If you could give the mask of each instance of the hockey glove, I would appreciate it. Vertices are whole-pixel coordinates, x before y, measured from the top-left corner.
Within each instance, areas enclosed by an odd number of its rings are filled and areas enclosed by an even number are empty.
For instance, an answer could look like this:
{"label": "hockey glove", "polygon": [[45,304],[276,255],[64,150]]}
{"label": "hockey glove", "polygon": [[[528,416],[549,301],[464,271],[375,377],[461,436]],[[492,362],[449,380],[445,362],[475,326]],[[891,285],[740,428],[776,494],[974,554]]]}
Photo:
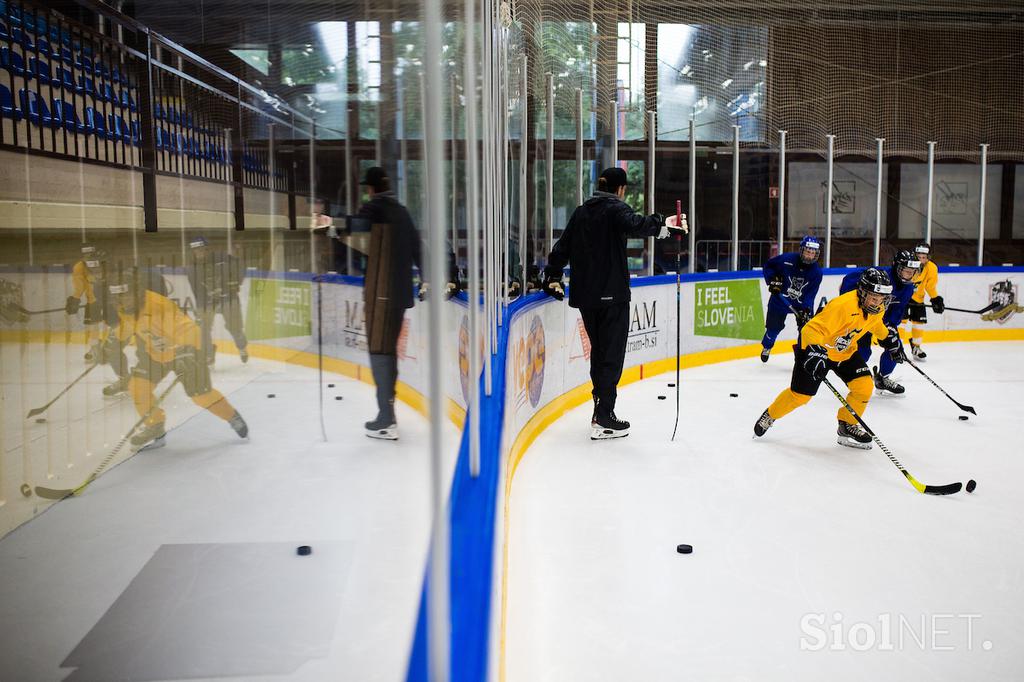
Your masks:
{"label": "hockey glove", "polygon": [[943,297],[939,296],[931,298],[931,305],[932,309],[935,313],[939,314],[943,313],[945,309]]}
{"label": "hockey glove", "polygon": [[907,358],[898,332],[894,327],[888,326],[888,335],[884,338],[878,339],[878,345],[888,352],[892,360],[897,363],[905,362]]}
{"label": "hockey glove", "polygon": [[805,308],[795,308],[794,311],[797,325],[800,329],[811,319],[812,315],[810,310]]}
{"label": "hockey glove", "polygon": [[558,280],[550,280],[545,285],[543,289],[544,293],[559,301],[564,300],[564,290],[560,281]]}
{"label": "hockey glove", "polygon": [[812,345],[804,349],[803,368],[815,382],[823,380],[828,371],[828,356],[827,351],[822,345]]}
{"label": "hockey glove", "polygon": [[778,294],[782,291],[783,287],[783,280],[781,276],[774,276],[767,282],[769,291],[772,294]]}
{"label": "hockey glove", "polygon": [[449,300],[458,294],[461,289],[459,282],[455,281],[451,281],[446,284],[445,293],[445,300]]}
{"label": "hockey glove", "polygon": [[74,315],[78,312],[80,305],[80,299],[73,297],[68,297],[66,303],[65,307],[65,311],[67,315]]}
{"label": "hockey glove", "polygon": [[665,225],[675,232],[680,230],[682,234],[688,233],[689,227],[685,213],[678,216],[669,216],[665,221]]}
{"label": "hockey glove", "polygon": [[99,301],[94,301],[96,302],[86,304],[83,315],[83,323],[87,325],[97,324],[102,321],[102,308]]}

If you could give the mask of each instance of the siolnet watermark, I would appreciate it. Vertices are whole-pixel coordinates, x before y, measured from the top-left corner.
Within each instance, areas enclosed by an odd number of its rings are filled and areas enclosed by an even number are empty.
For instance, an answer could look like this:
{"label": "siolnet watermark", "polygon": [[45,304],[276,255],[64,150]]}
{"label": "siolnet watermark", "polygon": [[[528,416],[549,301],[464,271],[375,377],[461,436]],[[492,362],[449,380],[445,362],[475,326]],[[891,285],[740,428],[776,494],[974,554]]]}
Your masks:
{"label": "siolnet watermark", "polygon": [[869,651],[903,651],[913,649],[924,651],[973,651],[979,648],[988,652],[993,646],[991,640],[980,638],[977,631],[981,615],[973,613],[932,613],[909,617],[903,614],[881,613],[873,620],[847,621],[841,612],[836,611],[829,615],[822,613],[806,613],[800,619],[800,650],[805,651]]}

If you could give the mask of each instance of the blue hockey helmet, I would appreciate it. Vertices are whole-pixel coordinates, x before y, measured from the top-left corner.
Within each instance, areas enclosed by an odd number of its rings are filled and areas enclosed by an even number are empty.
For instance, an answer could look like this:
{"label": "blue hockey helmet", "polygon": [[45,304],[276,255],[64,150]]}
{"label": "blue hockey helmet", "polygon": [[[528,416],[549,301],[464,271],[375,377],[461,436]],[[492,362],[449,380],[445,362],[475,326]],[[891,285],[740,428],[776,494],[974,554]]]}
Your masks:
{"label": "blue hockey helmet", "polygon": [[801,240],[798,251],[801,261],[807,264],[813,263],[818,260],[821,250],[821,241],[816,237],[808,235]]}

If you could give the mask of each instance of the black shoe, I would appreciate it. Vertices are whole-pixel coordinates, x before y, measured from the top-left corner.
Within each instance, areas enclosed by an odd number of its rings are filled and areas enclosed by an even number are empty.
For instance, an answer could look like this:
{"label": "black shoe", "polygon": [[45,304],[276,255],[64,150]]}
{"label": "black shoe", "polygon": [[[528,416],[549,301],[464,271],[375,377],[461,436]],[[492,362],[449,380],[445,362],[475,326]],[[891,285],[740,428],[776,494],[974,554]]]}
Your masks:
{"label": "black shoe", "polygon": [[396,421],[393,416],[389,417],[385,415],[379,415],[375,420],[364,423],[367,437],[386,440],[398,440],[398,434]]}
{"label": "black shoe", "polygon": [[150,425],[137,432],[130,440],[132,446],[141,449],[153,449],[165,446],[165,424],[162,422],[156,424]]}
{"label": "black shoe", "polygon": [[768,410],[766,409],[754,425],[754,433],[756,437],[762,437],[771,427],[774,423],[775,419],[771,417]]}
{"label": "black shoe", "polygon": [[927,358],[927,354],[923,350],[919,344],[915,344],[911,343],[911,349],[913,358],[918,361],[923,361]]}
{"label": "black shoe", "polygon": [[115,397],[128,391],[128,377],[122,377],[102,389],[102,394],[106,397]]}
{"label": "black shoe", "polygon": [[230,418],[229,423],[233,430],[236,432],[239,437],[244,439],[248,437],[248,428],[247,424],[239,413],[236,411],[234,415]]}
{"label": "black shoe", "polygon": [[767,363],[768,360],[771,353],[771,348],[763,347],[763,348],[760,354],[760,358],[763,363]]}
{"label": "black shoe", "polygon": [[871,449],[872,437],[857,423],[850,424],[841,420],[838,422],[837,437],[837,443],[844,446],[865,449]]}
{"label": "black shoe", "polygon": [[900,395],[905,393],[905,388],[894,380],[889,376],[880,374],[877,367],[873,367],[873,371],[874,383],[878,394],[881,395],[887,394]]}
{"label": "black shoe", "polygon": [[629,422],[618,419],[612,411],[606,414],[600,414],[595,412],[591,424],[592,428],[591,437],[592,440],[617,438],[628,436],[630,426]]}
{"label": "black shoe", "polygon": [[248,363],[249,355],[246,348],[239,348],[239,356],[243,364]]}

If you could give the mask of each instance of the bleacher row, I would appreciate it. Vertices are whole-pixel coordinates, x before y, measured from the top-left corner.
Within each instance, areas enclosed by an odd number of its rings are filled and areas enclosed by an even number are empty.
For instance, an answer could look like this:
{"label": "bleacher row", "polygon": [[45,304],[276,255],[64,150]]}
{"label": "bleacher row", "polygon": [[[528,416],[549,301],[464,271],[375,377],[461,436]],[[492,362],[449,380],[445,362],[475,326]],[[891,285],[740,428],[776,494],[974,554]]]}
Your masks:
{"label": "bleacher row", "polygon": [[[17,121],[25,119],[33,125],[58,129],[134,146],[141,145],[141,125],[138,117],[137,86],[123,65],[107,65],[89,46],[74,39],[69,31],[48,23],[42,14],[34,14],[0,0],[0,68],[10,74],[12,87],[14,77],[24,80],[25,87],[18,88],[17,103],[10,88],[0,83],[0,116]],[[157,150],[225,166],[230,164],[221,131],[197,124],[193,115],[159,103],[154,104],[154,118],[169,124],[156,126],[155,141]],[[260,175],[270,175],[266,165],[254,155],[246,153],[243,157],[243,169]],[[105,114],[96,103],[102,103],[112,111]],[[50,98],[45,97],[41,86],[49,86]],[[84,106],[79,117],[78,98]],[[216,141],[206,140],[201,137],[214,137]]]}

